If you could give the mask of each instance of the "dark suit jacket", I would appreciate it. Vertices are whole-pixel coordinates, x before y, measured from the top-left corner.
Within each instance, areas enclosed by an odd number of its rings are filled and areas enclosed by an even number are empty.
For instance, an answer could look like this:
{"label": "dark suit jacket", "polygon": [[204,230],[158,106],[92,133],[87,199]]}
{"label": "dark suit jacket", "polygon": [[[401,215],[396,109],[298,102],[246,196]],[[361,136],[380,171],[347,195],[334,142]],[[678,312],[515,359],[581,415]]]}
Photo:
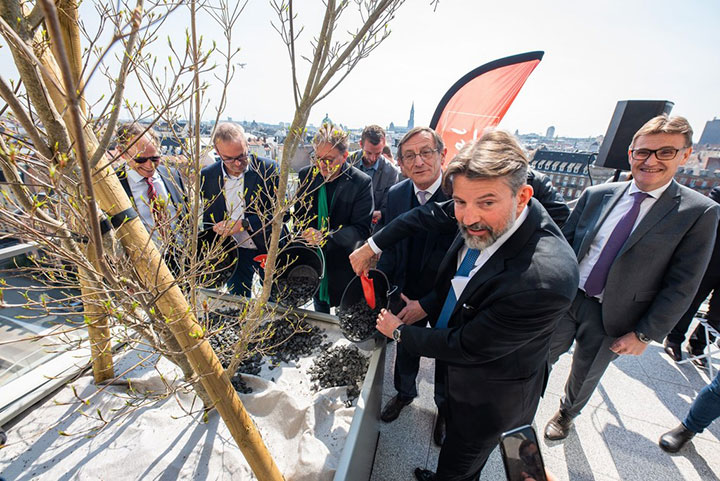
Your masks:
{"label": "dark suit jacket", "polygon": [[[169,168],[161,164],[156,169],[167,191],[179,214],[187,212],[187,202],[184,193],[184,187],[182,179],[177,169],[173,167]],[[115,171],[126,193],[134,206],[134,199],[127,177],[126,167],[124,166]]]}
{"label": "dark suit jacket", "polygon": [[[608,335],[618,337],[632,331],[638,331],[657,341],[661,341],[687,309],[698,287],[711,255],[715,239],[720,209],[712,200],[673,181],[634,230],[618,254],[610,269],[603,296],[602,313],[604,326]],[[629,187],[630,182],[616,182],[589,187],[582,195],[563,229],[563,233],[577,255],[578,262],[582,261],[599,229],[608,214]]]}
{"label": "dark suit jacket", "polygon": [[[272,212],[273,200],[278,183],[277,167],[276,163],[269,159],[258,157],[254,153],[250,155],[249,168],[244,175],[245,203],[246,207],[245,216],[250,225],[251,237],[259,252],[263,253],[267,252],[267,247],[271,234],[270,216]],[[203,214],[203,227],[208,228],[228,217],[224,193],[224,178],[222,168],[222,161],[218,161],[202,169],[201,174],[201,193],[204,200],[208,204]]]}
{"label": "dark suit jacket", "polygon": [[[372,186],[370,177],[344,162],[339,176],[333,181],[338,183],[329,207],[330,234],[322,250],[325,257],[326,271],[329,281],[330,304],[334,306],[339,305],[344,289],[355,275],[350,264],[348,257],[353,250],[369,236],[373,209]],[[297,196],[301,198],[309,191],[309,201],[297,205],[296,218],[309,220],[307,227],[317,228],[318,205],[317,190],[324,180],[315,167],[307,166],[299,171],[298,175],[300,184]]]}
{"label": "dark suit jacket", "polygon": [[[383,157],[380,157],[377,161],[378,168],[372,178],[374,209],[382,212],[383,218],[385,215],[385,211],[388,205],[388,200],[387,200],[389,189],[398,182],[399,170]],[[349,154],[347,161],[349,164],[361,170],[363,150],[359,150]]]}
{"label": "dark suit jacket", "polygon": [[[422,257],[417,259],[409,259],[410,239],[406,238],[396,243],[382,253],[377,268],[387,275],[391,283],[398,287],[398,292],[403,292],[408,281],[414,283],[418,291],[427,293],[418,301],[425,311],[434,300],[434,281],[441,263],[457,233],[455,228],[446,233],[435,230],[428,231],[422,250]],[[407,179],[391,187],[388,193],[386,213],[382,223],[388,223],[412,208],[415,195],[412,181]],[[419,264],[419,276],[415,279],[408,280],[406,276],[410,262]],[[440,188],[431,200],[441,202],[448,200],[448,196]]]}
{"label": "dark suit jacket", "polygon": [[[501,432],[531,421],[547,377],[546,365],[550,339],[558,320],[569,307],[577,291],[578,273],[575,258],[557,226],[538,202],[532,198],[529,204],[528,216],[516,231],[470,280],[457,302],[446,329],[438,329],[407,326],[403,328],[401,341],[408,352],[420,356],[430,357],[443,361],[446,366],[446,394],[448,401],[448,422],[464,439],[494,443]],[[430,319],[436,319],[448,292],[457,267],[457,256],[464,242],[459,235],[443,260],[437,279],[437,301],[430,311]],[[424,209],[415,209],[408,214],[411,221],[428,225],[439,221]]]}

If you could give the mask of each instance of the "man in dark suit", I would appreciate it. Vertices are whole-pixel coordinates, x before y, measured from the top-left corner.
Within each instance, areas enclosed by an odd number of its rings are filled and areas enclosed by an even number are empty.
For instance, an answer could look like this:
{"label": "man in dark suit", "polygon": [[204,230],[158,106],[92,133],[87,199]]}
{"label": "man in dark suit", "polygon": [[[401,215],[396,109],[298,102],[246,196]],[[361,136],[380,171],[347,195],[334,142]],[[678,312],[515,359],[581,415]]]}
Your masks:
{"label": "man in dark suit", "polygon": [[[708,296],[711,295],[706,318],[709,324],[716,330],[720,330],[720,293],[715,295],[720,285],[720,236],[716,240],[712,255],[704,276],[690,306],[667,336],[664,343],[665,352],[676,362],[682,360],[681,346],[684,341],[688,329],[698,310]],[[687,350],[691,356],[700,356],[706,348],[706,330],[702,324],[698,324],[689,339]],[[720,203],[720,187],[714,187],[708,196],[717,203]],[[693,360],[693,363],[701,367],[707,367],[707,358],[701,357]],[[714,336],[709,334],[710,341],[714,342]]]}
{"label": "man in dark suit", "polygon": [[273,211],[273,198],[278,183],[277,166],[272,160],[263,158],[249,152],[247,141],[242,127],[232,123],[222,123],[217,125],[213,136],[213,145],[220,160],[201,170],[201,193],[206,206],[203,216],[203,222],[206,228],[212,227],[215,232],[223,236],[232,236],[238,244],[236,268],[227,283],[231,293],[248,297],[251,295],[252,279],[256,271],[262,279],[262,271],[256,257],[267,252],[267,246],[271,233],[270,217]]}
{"label": "man in dark suit", "polygon": [[154,242],[162,249],[170,247],[176,240],[177,220],[186,210],[182,179],[176,168],[162,165],[158,139],[153,129],[134,122],[119,124],[116,130],[117,149],[125,164],[116,172],[122,185],[128,196],[132,201],[139,216],[145,226],[152,235]]}
{"label": "man in dark suit", "polygon": [[565,439],[575,418],[588,401],[610,362],[620,355],[641,355],[651,340],[661,341],[689,306],[707,266],[714,243],[718,220],[718,206],[708,198],[673,181],[677,168],[686,162],[692,151],[692,129],[685,118],[658,116],[647,122],[634,136],[628,152],[633,181],[592,186],[583,193],[563,229],[563,233],[575,252],[579,263],[580,281],[572,307],[559,323],[552,340],[550,366],[576,341],[571,370],[559,410],[546,426],[545,437],[552,440]]}
{"label": "man in dark suit", "polygon": [[[425,231],[400,241],[382,253],[377,268],[386,274],[391,284],[396,286],[401,294],[402,307],[395,311],[404,323],[424,327],[427,323],[428,304],[433,297],[434,282],[439,266],[457,233],[454,228],[451,232]],[[416,127],[407,132],[398,145],[398,158],[409,178],[390,188],[387,198],[387,207],[383,223],[389,223],[401,214],[428,202],[444,202],[450,198],[441,190],[442,166],[446,152],[443,140],[434,130],[426,127]],[[420,358],[405,351],[404,346],[401,342],[397,347],[394,374],[394,385],[397,393],[382,410],[381,419],[386,422],[395,421],[404,406],[409,405],[417,395],[416,382]],[[441,446],[444,433],[442,417],[443,404],[441,397],[435,396],[439,414],[434,435],[435,442]]]}
{"label": "man in dark suit", "polygon": [[352,166],[357,168],[370,177],[372,181],[373,191],[374,209],[372,221],[375,226],[380,223],[387,207],[387,200],[389,189],[398,182],[400,172],[391,162],[383,156],[383,150],[386,146],[386,134],[383,128],[377,125],[369,125],[362,131],[360,144],[361,149],[349,154],[347,162]]}
{"label": "man in dark suit", "polygon": [[348,143],[347,134],[331,124],[324,124],[313,139],[314,153],[314,164],[301,169],[298,174],[300,184],[294,224],[302,230],[302,237],[309,245],[321,248],[324,255],[326,272],[314,301],[316,311],[329,313],[331,306],[339,305],[344,289],[355,275],[347,258],[355,247],[369,236],[373,209],[372,185],[370,177],[346,163]]}
{"label": "man in dark suit", "polygon": [[[401,343],[409,353],[442,361],[445,394],[447,401],[447,435],[441,450],[436,474],[419,468],[414,471],[418,480],[476,480],[503,431],[532,422],[547,377],[546,362],[550,338],[558,320],[570,305],[575,292],[578,275],[574,256],[557,226],[538,202],[532,198],[532,188],[526,184],[528,161],[514,137],[502,131],[490,131],[461,151],[447,167],[444,183],[454,200],[454,213],[461,235],[456,238],[439,268],[434,301],[428,312],[435,328],[406,325],[396,316],[384,310],[378,318],[377,330]],[[444,228],[450,202],[443,204],[430,203],[404,214],[372,237],[379,248],[386,249],[419,225],[429,229]],[[355,271],[363,271],[368,265],[368,246],[363,246],[351,255]]]}

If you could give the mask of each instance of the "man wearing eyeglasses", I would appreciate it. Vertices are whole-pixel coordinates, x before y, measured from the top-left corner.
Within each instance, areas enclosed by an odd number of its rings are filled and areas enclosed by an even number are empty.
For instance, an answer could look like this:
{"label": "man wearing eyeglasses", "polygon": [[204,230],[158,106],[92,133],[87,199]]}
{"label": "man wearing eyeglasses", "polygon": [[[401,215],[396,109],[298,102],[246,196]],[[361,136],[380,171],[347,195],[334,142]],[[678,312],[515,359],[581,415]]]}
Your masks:
{"label": "man wearing eyeglasses", "polygon": [[319,130],[313,140],[313,165],[305,167],[299,171],[298,203],[295,208],[295,225],[300,226],[303,239],[310,246],[322,249],[325,259],[326,271],[314,300],[315,311],[329,313],[330,307],[339,305],[345,288],[354,276],[348,257],[357,244],[369,237],[373,208],[372,185],[369,177],[346,162],[348,155],[348,138],[346,133],[327,122]]}
{"label": "man wearing eyeglasses", "polygon": [[223,236],[232,236],[238,243],[236,268],[227,283],[231,293],[248,297],[251,295],[252,279],[255,271],[262,277],[260,265],[254,258],[267,252],[267,246],[271,233],[270,217],[273,210],[273,197],[278,184],[277,166],[272,160],[263,158],[250,153],[244,131],[239,125],[231,123],[221,123],[216,126],[212,141],[219,160],[201,170],[201,190],[202,196],[207,205],[203,215],[203,224]]}
{"label": "man wearing eyeglasses", "polygon": [[361,149],[351,153],[348,157],[349,164],[357,168],[372,178],[374,208],[372,220],[373,224],[378,224],[381,220],[387,206],[387,197],[389,189],[397,183],[400,174],[397,168],[383,156],[383,150],[386,145],[386,135],[384,129],[377,125],[369,125],[362,131],[360,144]]}
{"label": "man wearing eyeglasses", "polygon": [[679,166],[686,163],[692,151],[692,129],[684,117],[659,116],[650,120],[636,132],[629,148],[629,160],[633,180],[590,187],[582,195],[562,231],[578,257],[580,278],[577,294],[569,311],[560,321],[551,341],[549,361],[550,366],[575,342],[571,372],[558,411],[545,427],[545,438],[552,440],[565,439],[575,418],[587,403],[609,364],[620,355],[641,355],[652,340],[661,341],[687,309],[697,290],[712,252],[718,221],[719,206],[704,196],[677,183],[673,178]]}
{"label": "man wearing eyeglasses", "polygon": [[119,124],[116,130],[117,148],[126,165],[119,169],[117,173],[121,183],[128,196],[133,202],[139,216],[158,246],[167,245],[176,226],[178,211],[182,212],[185,207],[182,178],[176,168],[162,165],[157,136],[154,130],[134,122]]}
{"label": "man wearing eyeglasses", "polygon": [[[404,323],[424,327],[427,323],[428,304],[432,302],[436,276],[440,265],[456,234],[456,229],[446,233],[436,230],[422,231],[397,243],[382,253],[377,268],[385,273],[401,294],[401,303],[394,311]],[[398,158],[407,179],[391,187],[388,193],[386,213],[383,223],[388,223],[409,210],[429,202],[442,202],[450,199],[442,190],[442,165],[447,150],[440,135],[428,127],[415,127],[406,133],[398,145]],[[392,422],[398,417],[402,409],[417,396],[416,380],[420,357],[408,353],[401,343],[397,345],[394,373],[394,384],[397,394],[383,408],[381,419],[385,422]],[[435,401],[438,407],[434,439],[438,446],[442,444],[444,433],[443,402],[440,389],[436,389]]]}

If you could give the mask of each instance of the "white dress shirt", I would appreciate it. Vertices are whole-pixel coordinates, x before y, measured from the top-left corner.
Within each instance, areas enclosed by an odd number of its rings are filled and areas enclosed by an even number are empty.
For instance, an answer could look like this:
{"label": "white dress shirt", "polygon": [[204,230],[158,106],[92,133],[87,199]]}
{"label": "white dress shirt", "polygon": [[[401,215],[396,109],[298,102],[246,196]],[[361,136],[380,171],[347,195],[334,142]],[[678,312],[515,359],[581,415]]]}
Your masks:
{"label": "white dress shirt", "polygon": [[[634,201],[632,194],[638,192],[642,192],[633,180],[628,188],[609,213],[600,227],[596,235],[590,245],[587,253],[579,264],[579,287],[584,290],[585,283],[590,274],[610,236],[620,220],[631,207]],[[665,185],[652,191],[646,192],[649,196],[641,202],[638,216],[632,228],[631,234],[639,224],[651,208],[670,185],[672,180]],[[603,293],[599,293],[598,298],[602,301]]]}
{"label": "white dress shirt", "polygon": [[[239,222],[244,218],[245,204],[244,193],[245,195],[244,176],[249,168],[249,164],[241,175],[236,177],[229,174],[224,168],[224,164],[221,165],[224,177],[224,192],[226,210],[230,219]],[[244,230],[233,235],[234,239],[238,242],[239,247],[251,249],[257,249],[247,230]]]}
{"label": "white dress shirt", "polygon": [[[157,244],[160,240],[158,230],[152,231],[155,227],[155,222],[150,205],[150,200],[148,196],[148,185],[145,177],[141,175],[134,170],[127,168],[127,178],[138,214],[149,232],[153,232],[153,239]],[[157,193],[159,199],[164,200],[171,222],[171,226],[174,232],[176,215],[176,208],[165,186],[164,182],[156,169],[153,176],[150,178]]]}

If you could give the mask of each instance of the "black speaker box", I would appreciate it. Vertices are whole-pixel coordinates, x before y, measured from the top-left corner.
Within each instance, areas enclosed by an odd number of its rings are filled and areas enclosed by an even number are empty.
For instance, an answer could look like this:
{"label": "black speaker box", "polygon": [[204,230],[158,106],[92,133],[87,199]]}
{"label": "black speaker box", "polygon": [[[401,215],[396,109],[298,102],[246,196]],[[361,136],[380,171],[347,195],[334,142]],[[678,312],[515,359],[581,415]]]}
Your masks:
{"label": "black speaker box", "polygon": [[625,100],[618,102],[598,154],[594,165],[609,168],[623,170],[630,170],[628,159],[628,148],[636,131],[652,118],[662,114],[669,114],[675,103],[665,100]]}

